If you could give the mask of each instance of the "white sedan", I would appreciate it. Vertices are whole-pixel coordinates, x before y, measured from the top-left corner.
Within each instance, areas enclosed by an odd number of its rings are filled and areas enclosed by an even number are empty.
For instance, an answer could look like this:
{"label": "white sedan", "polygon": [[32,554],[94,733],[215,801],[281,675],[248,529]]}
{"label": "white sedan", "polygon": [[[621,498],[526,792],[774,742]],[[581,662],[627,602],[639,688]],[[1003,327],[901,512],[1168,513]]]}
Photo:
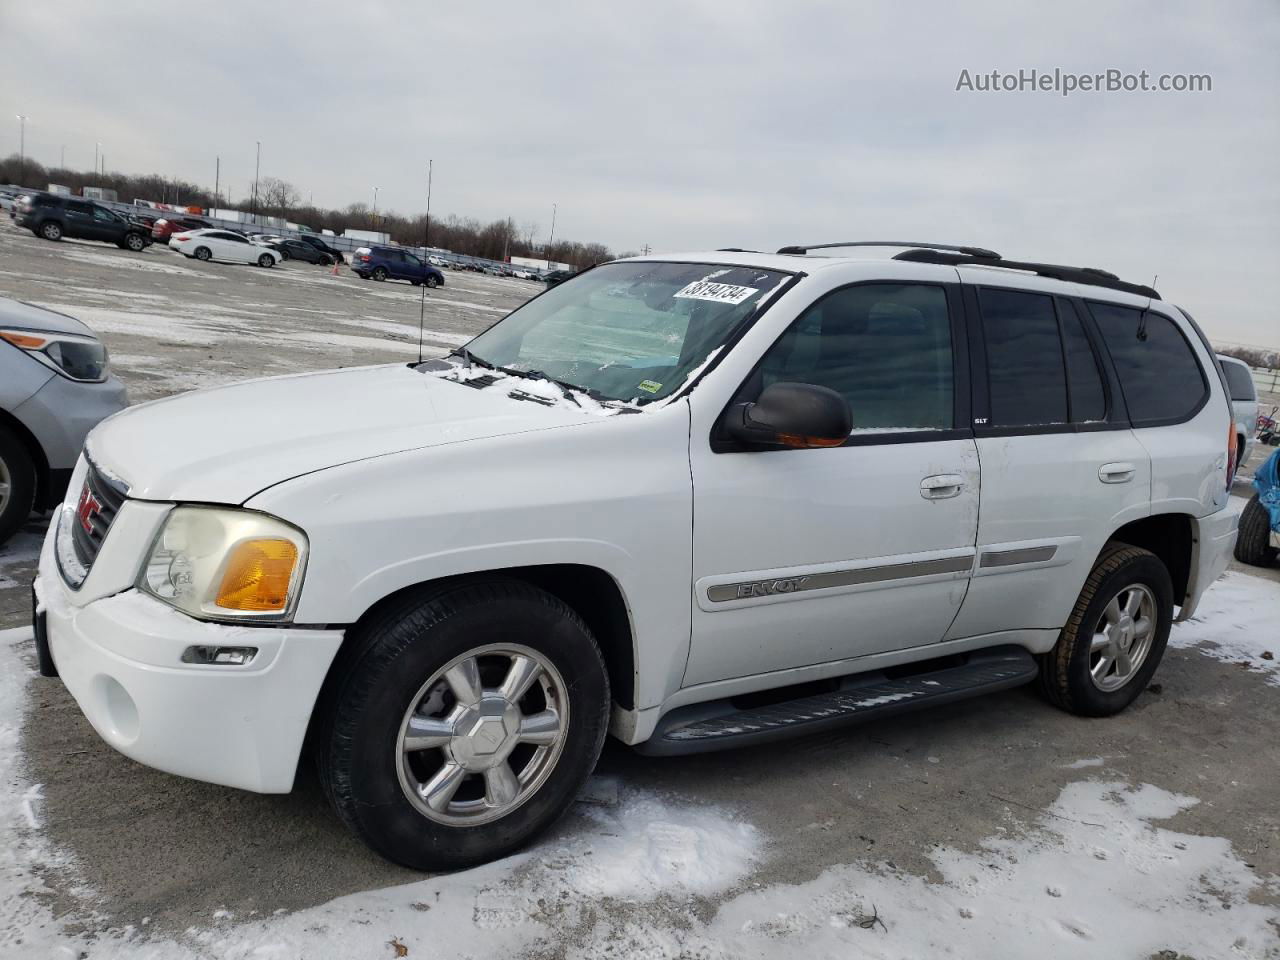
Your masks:
{"label": "white sedan", "polygon": [[199,229],[175,234],[169,239],[169,246],[186,256],[205,261],[215,260],[239,263],[254,263],[261,267],[272,267],[282,259],[282,255],[276,250],[251,243],[247,238],[227,230],[211,229]]}

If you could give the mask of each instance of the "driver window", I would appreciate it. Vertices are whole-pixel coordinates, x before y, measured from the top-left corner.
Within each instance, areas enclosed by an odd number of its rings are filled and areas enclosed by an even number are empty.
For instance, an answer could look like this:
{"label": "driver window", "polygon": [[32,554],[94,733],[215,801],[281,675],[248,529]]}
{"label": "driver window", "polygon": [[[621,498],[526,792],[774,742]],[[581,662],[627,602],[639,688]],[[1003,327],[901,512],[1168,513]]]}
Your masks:
{"label": "driver window", "polygon": [[95,220],[107,222],[115,222],[117,218],[113,213],[106,209],[101,207],[93,207],[93,215]]}
{"label": "driver window", "polygon": [[844,288],[824,297],[803,313],[765,355],[757,371],[754,393],[775,382],[799,382],[829,387],[845,396],[852,411],[854,432],[944,429],[953,427],[953,373],[951,331],[944,289],[932,285],[871,283]]}

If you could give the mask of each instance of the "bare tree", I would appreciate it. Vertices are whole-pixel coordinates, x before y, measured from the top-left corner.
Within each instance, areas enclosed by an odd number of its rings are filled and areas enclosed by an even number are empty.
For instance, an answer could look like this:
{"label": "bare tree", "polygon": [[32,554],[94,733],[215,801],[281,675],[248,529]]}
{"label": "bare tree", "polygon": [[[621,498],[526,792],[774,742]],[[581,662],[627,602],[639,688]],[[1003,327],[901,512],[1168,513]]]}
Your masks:
{"label": "bare tree", "polygon": [[259,196],[262,203],[266,208],[275,210],[277,215],[282,218],[287,218],[289,209],[297,205],[301,200],[300,194],[296,187],[287,181],[274,177],[265,177],[260,180],[259,187]]}

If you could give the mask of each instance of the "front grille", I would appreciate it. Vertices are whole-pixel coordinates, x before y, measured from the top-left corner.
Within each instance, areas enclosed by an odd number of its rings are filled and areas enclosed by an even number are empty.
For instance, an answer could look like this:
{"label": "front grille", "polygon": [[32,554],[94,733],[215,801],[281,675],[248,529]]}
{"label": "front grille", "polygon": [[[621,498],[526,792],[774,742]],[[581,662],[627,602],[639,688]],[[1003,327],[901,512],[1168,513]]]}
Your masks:
{"label": "front grille", "polygon": [[107,478],[90,463],[86,478],[72,517],[68,518],[72,524],[72,545],[77,558],[86,571],[90,569],[100,550],[110,528],[127,495],[117,484]]}

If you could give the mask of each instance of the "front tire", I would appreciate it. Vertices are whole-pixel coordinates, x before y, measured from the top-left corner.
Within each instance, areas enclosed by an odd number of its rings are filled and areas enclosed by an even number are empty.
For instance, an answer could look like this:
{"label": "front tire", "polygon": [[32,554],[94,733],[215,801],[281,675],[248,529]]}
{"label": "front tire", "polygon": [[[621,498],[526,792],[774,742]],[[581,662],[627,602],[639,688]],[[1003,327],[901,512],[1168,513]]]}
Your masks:
{"label": "front tire", "polygon": [[1240,517],[1237,538],[1234,550],[1235,559],[1243,563],[1255,566],[1264,567],[1273,565],[1277,558],[1277,550],[1270,545],[1270,514],[1262,504],[1256,492],[1246,505]]}
{"label": "front tire", "polygon": [[1049,701],[1072,714],[1095,717],[1110,716],[1126,708],[1146,687],[1158,666],[1166,646],[1173,615],[1173,592],[1171,578],[1163,562],[1147,550],[1113,543],[1104,550],[1087,579],[1069,619],[1052,651],[1040,657],[1040,689]]}
{"label": "front tire", "polygon": [[427,287],[433,289],[438,286],[438,280],[433,276],[428,276],[425,281]]}
{"label": "front tire", "polygon": [[275,259],[270,254],[264,253],[257,258],[257,265],[262,268],[269,268],[275,265]]}
{"label": "front tire", "polygon": [[528,842],[566,811],[596,764],[606,732],[610,699],[608,679],[599,647],[579,616],[556,597],[519,581],[498,580],[447,587],[394,604],[364,626],[331,672],[322,698],[316,746],[321,783],[341,819],[370,846],[389,860],[420,870],[458,869],[505,856]]}
{"label": "front tire", "polygon": [[39,227],[39,235],[43,238],[50,241],[59,241],[63,235],[61,225],[54,221],[47,221]]}
{"label": "front tire", "polygon": [[4,543],[17,532],[30,516],[33,508],[36,486],[35,467],[24,444],[7,428],[0,426],[0,544]]}
{"label": "front tire", "polygon": [[131,251],[136,252],[142,251],[146,245],[145,239],[140,234],[130,233],[125,236],[124,241],[124,246]]}

